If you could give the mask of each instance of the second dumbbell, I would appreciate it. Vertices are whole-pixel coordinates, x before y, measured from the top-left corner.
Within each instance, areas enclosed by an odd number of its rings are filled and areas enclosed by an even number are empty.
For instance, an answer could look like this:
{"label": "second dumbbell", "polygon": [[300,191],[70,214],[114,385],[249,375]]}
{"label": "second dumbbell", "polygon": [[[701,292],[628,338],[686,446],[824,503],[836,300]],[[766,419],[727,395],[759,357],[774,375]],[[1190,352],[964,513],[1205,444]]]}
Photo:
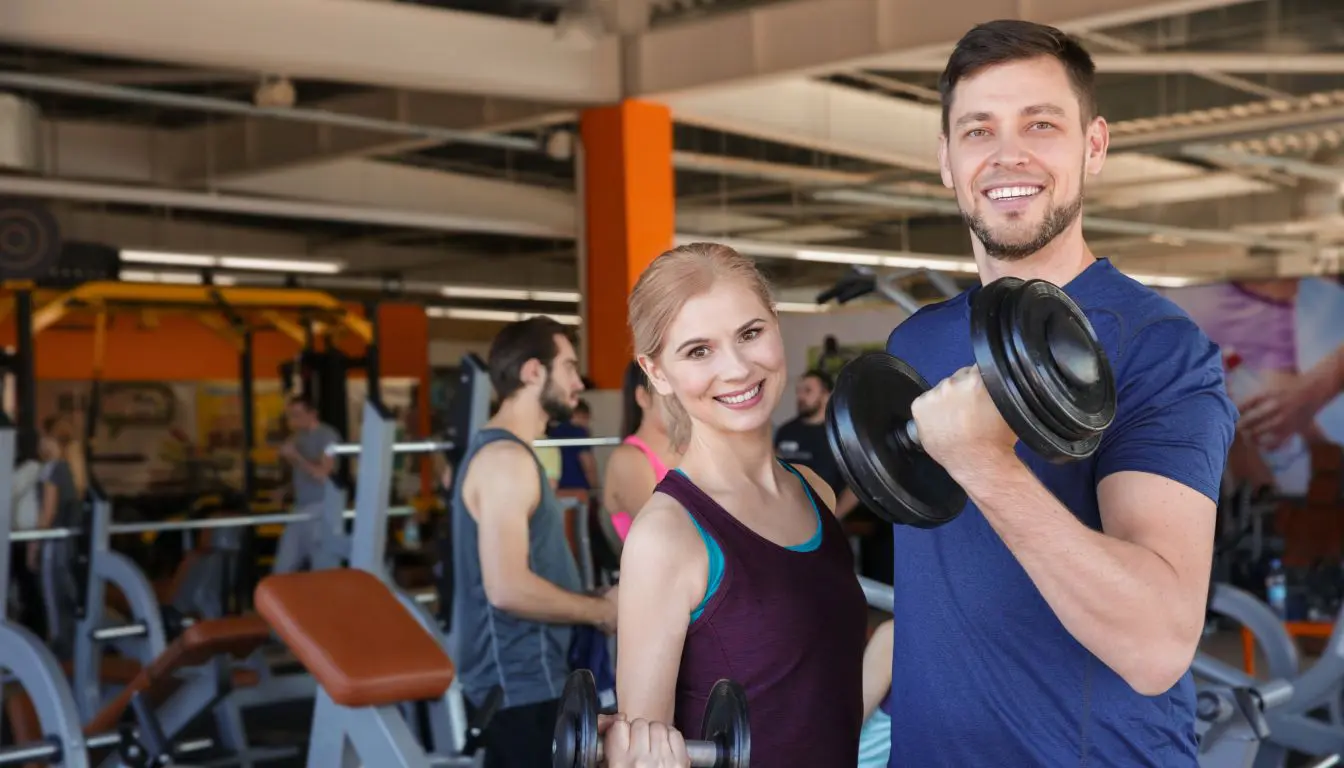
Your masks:
{"label": "second dumbbell", "polygon": [[[702,721],[700,740],[686,740],[687,753],[692,766],[699,768],[748,768],[750,764],[750,731],[746,695],[740,684],[721,679],[711,690]],[[603,763],[604,753],[602,742],[598,735],[598,699],[594,677],[589,670],[576,670],[568,677],[554,733],[553,748],[553,768],[595,768]]]}

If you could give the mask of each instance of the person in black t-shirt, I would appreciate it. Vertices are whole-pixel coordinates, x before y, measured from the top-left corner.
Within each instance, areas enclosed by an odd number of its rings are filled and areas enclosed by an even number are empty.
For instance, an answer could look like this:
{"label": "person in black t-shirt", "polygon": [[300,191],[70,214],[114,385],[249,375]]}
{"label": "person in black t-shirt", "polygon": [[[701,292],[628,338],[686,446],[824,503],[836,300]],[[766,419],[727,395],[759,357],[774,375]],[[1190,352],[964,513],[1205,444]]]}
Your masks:
{"label": "person in black t-shirt", "polygon": [[775,440],[776,453],[782,459],[809,467],[831,486],[836,495],[836,515],[859,541],[859,573],[886,584],[892,581],[894,551],[890,526],[860,504],[841,474],[825,433],[825,412],[833,386],[833,378],[825,370],[813,369],[803,373],[796,386],[797,416],[777,429]]}
{"label": "person in black t-shirt", "polygon": [[831,486],[836,494],[836,518],[843,519],[857,508],[857,499],[848,489],[827,440],[824,422],[826,407],[833,385],[831,376],[822,370],[815,369],[804,372],[796,385],[797,417],[783,425],[776,431],[775,446],[777,455],[786,461],[809,467]]}

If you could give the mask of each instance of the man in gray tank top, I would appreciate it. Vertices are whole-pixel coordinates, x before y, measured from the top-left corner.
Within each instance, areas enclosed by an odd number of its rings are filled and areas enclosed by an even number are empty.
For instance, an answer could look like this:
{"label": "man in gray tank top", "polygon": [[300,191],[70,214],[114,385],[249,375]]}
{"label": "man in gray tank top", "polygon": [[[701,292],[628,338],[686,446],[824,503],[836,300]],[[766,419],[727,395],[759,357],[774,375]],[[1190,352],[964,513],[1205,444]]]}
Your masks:
{"label": "man in gray tank top", "polygon": [[616,591],[599,596],[583,594],[578,570],[565,533],[562,510],[531,444],[543,436],[549,419],[567,419],[583,387],[576,352],[562,325],[548,317],[536,317],[507,325],[493,341],[488,362],[491,380],[500,403],[498,411],[471,440],[460,462],[451,506],[454,579],[452,626],[456,644],[452,656],[470,709],[480,708],[493,688],[501,689],[504,697],[483,738],[487,768],[532,768],[550,763],[552,735],[568,669],[568,654],[574,625],[592,625],[612,634],[616,619]]}
{"label": "man in gray tank top", "polygon": [[320,525],[319,516],[327,479],[335,467],[335,459],[325,452],[329,446],[340,442],[340,436],[334,428],[320,421],[316,408],[303,396],[294,396],[286,404],[286,419],[292,435],[280,450],[280,455],[291,464],[294,501],[294,512],[310,514],[310,520],[289,523],[277,544],[273,573],[285,573],[299,570],[313,561],[320,543]]}

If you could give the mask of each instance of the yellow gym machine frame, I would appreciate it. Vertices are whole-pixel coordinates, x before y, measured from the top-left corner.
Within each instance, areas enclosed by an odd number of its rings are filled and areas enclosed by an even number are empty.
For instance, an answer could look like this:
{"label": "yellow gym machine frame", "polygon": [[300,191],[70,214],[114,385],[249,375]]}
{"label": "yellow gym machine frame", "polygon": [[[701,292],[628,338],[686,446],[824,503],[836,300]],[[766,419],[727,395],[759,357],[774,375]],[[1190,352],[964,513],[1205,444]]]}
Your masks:
{"label": "yellow gym machine frame", "polygon": [[[364,342],[370,359],[377,360],[377,322],[352,313],[344,303],[328,293],[306,289],[164,284],[109,281],[87,282],[65,291],[40,289],[31,282],[7,281],[0,285],[0,322],[10,313],[15,314],[16,348],[7,361],[16,378],[17,423],[21,450],[36,450],[36,381],[33,352],[37,335],[72,316],[93,315],[94,345],[90,410],[86,423],[84,451],[88,452],[99,409],[99,386],[104,368],[107,325],[112,313],[139,311],[146,322],[155,323],[159,314],[170,311],[190,314],[208,328],[220,334],[238,350],[241,414],[244,430],[243,498],[252,503],[258,453],[255,443],[253,340],[256,331],[276,330],[306,347],[316,332],[334,340],[348,331]],[[56,294],[35,308],[34,304],[52,294]],[[292,319],[291,313],[300,313],[302,320]]]}

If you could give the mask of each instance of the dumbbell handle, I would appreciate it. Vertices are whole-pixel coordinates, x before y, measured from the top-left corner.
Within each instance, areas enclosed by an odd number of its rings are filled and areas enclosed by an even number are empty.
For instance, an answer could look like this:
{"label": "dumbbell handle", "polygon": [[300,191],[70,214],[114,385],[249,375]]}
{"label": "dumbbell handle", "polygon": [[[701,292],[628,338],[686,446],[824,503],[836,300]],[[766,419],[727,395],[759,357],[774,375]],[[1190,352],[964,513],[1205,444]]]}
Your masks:
{"label": "dumbbell handle", "polygon": [[[720,765],[721,756],[719,743],[707,741],[686,740],[685,744],[690,763],[695,768],[714,768]],[[602,765],[605,759],[604,744],[599,740],[597,752],[597,764]]]}

